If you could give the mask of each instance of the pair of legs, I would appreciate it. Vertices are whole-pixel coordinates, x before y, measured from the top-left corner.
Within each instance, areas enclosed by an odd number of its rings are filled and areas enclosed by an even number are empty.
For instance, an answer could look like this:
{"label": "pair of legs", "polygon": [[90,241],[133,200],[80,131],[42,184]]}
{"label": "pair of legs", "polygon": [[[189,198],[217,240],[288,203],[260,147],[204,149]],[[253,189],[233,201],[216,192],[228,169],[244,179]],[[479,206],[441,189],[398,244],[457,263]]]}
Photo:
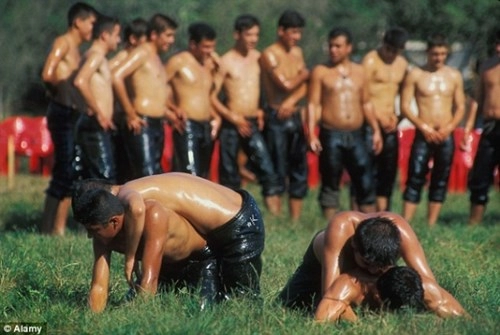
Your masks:
{"label": "pair of legs", "polygon": [[[280,186],[283,190],[288,189],[289,199],[289,213],[292,220],[299,220],[302,209],[303,199],[306,195],[308,190],[307,177],[308,171],[306,155],[307,153],[307,146],[300,113],[297,112],[285,120],[279,119],[276,110],[269,108],[266,111],[266,116],[265,139]],[[276,210],[277,214],[281,212],[281,201],[278,202]]]}
{"label": "pair of legs", "polygon": [[74,161],[74,129],[79,113],[74,109],[70,107],[64,106],[56,102],[51,101],[48,107],[47,116],[47,123],[54,149],[54,163],[51,180],[47,189],[40,231],[44,234],[63,235],[65,231],[71,200],[72,185],[74,180],[73,159]]}
{"label": "pair of legs", "polygon": [[493,184],[495,168],[500,168],[500,120],[486,120],[484,123],[484,129],[480,139],[472,170],[470,172],[468,185],[470,192],[470,198],[471,206],[470,210],[469,223],[474,225],[478,224],[482,221],[488,200],[488,192],[491,185]]}
{"label": "pair of legs", "polygon": [[265,200],[266,206],[271,213],[275,215],[279,214],[279,194],[284,193],[284,187],[280,185],[278,176],[275,172],[273,164],[263,137],[258,129],[257,122],[257,118],[248,120],[252,123],[252,134],[248,137],[244,137],[240,136],[236,128],[228,122],[224,121],[219,135],[220,145],[219,174],[219,182],[223,185],[238,190],[241,186],[241,181],[240,170],[238,164],[238,154],[240,147],[248,158],[249,162],[253,167],[259,181],[262,187],[262,194]]}
{"label": "pair of legs", "polygon": [[426,177],[430,169],[429,164],[430,159],[433,158],[433,164],[429,188],[429,198],[427,218],[429,226],[432,226],[436,224],[441,208],[446,196],[448,183],[454,151],[454,140],[453,136],[448,137],[442,144],[431,144],[426,142],[422,133],[417,131],[412,147],[409,162],[408,178],[406,188],[403,194],[404,203],[403,210],[403,217],[410,222],[414,217],[421,195],[421,191],[426,181]]}
{"label": "pair of legs", "polygon": [[173,164],[173,170],[179,172],[184,172],[205,178],[208,178],[209,171],[213,147],[213,142],[211,138],[211,126],[208,121],[202,122],[191,120],[186,120],[186,128],[182,134],[175,130],[173,132],[174,151]]}
{"label": "pair of legs", "polygon": [[339,207],[339,203],[340,183],[343,169],[346,168],[350,176],[356,198],[356,202],[359,206],[360,210],[364,212],[375,212],[375,191],[373,183],[373,175],[371,155],[368,151],[362,129],[351,131],[334,130],[321,127],[319,137],[323,149],[319,158],[319,163],[322,182],[319,197],[319,202],[322,208],[324,217],[329,220],[337,211]]}

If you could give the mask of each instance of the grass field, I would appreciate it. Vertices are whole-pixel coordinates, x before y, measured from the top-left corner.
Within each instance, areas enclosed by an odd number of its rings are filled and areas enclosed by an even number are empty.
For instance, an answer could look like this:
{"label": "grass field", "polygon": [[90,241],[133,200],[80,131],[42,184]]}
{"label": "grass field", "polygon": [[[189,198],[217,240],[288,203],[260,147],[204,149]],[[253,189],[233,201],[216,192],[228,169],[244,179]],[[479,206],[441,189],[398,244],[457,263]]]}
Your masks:
{"label": "grass field", "polygon": [[[472,316],[472,320],[457,319],[443,320],[431,314],[375,314],[359,310],[361,321],[355,324],[317,324],[301,314],[284,310],[274,303],[274,298],[295,269],[314,233],[326,225],[320,215],[316,200],[317,190],[311,190],[306,202],[301,223],[292,224],[285,218],[272,218],[264,211],[266,230],[266,248],[263,255],[264,265],[261,284],[263,299],[262,305],[246,301],[232,301],[203,312],[198,311],[196,299],[183,291],[178,294],[163,293],[152,299],[126,303],[122,299],[127,290],[122,268],[123,256],[116,253],[113,257],[109,305],[104,313],[96,315],[88,311],[86,301],[91,275],[92,257],[91,242],[77,225],[72,225],[66,236],[61,238],[41,236],[36,233],[36,225],[40,219],[44,196],[43,191],[49,179],[21,174],[16,179],[16,188],[8,192],[6,177],[0,177],[0,322],[47,322],[47,334],[328,334],[500,334],[500,193],[492,191],[490,204],[483,226],[473,227],[466,226],[469,204],[466,194],[450,194],[444,206],[438,226],[429,230],[425,223],[425,203],[420,206],[413,226],[424,248],[428,260],[440,284],[454,295]],[[401,209],[400,192],[394,196],[394,211],[399,213]],[[251,185],[247,188],[261,201],[257,187]],[[343,207],[347,209],[347,194],[344,190],[342,199]]]}

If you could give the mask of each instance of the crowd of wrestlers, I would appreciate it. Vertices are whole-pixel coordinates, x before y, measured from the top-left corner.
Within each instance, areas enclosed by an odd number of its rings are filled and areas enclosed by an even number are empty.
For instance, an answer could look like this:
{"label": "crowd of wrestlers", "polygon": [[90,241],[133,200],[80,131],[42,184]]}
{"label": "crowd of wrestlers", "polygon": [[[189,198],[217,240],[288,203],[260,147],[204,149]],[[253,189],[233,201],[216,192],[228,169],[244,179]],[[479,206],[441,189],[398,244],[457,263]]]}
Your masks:
{"label": "crowd of wrestlers", "polygon": [[[367,53],[359,64],[351,60],[353,37],[346,27],[334,27],[328,34],[328,60],[308,70],[299,42],[307,20],[295,10],[285,10],[278,19],[276,41],[259,52],[257,48],[261,22],[252,14],[239,15],[234,22],[234,46],[220,56],[215,52],[217,33],[206,21],[189,24],[187,48],[162,60],[161,55],[172,47],[178,23],[167,15],[156,13],[148,20],[138,18],[125,25],[116,18],[104,15],[82,1],[69,7],[67,31],[55,39],[41,74],[51,96],[46,119],[55,148],[55,162],[46,196],[41,233],[63,235],[70,206],[75,220],[83,224],[93,242],[94,264],[89,300],[90,309],[100,313],[107,304],[112,250],[125,255],[125,275],[131,294],[155,294],[160,287],[185,286],[196,289],[202,309],[238,295],[259,300],[265,231],[262,213],[253,196],[242,188],[242,176],[253,177],[260,183],[264,206],[269,215],[281,215],[283,194],[287,193],[289,220],[299,221],[308,186],[307,149],[318,155],[321,183],[318,200],[328,226],[314,236],[299,267],[276,298],[284,307],[301,309],[321,321],[356,320],[355,306],[364,305],[373,308],[431,310],[441,317],[469,316],[457,300],[439,285],[426,260],[423,250],[409,223],[416,211],[429,169],[429,160],[433,160],[428,195],[428,225],[436,225],[445,198],[454,150],[453,133],[467,115],[462,146],[465,151],[477,118],[482,118],[484,127],[470,179],[471,223],[479,223],[484,213],[495,167],[500,163],[500,34],[496,33],[495,55],[482,64],[475,94],[466,103],[461,72],[445,64],[450,50],[444,34],[429,36],[426,63],[422,66],[410,66],[403,53],[409,34],[401,27],[387,28],[380,47]],[[402,215],[390,212],[398,159],[397,125],[405,117],[417,129],[411,152]],[[351,179],[352,210],[339,212],[340,179],[345,168]],[[165,121],[172,129],[173,152],[172,173],[162,171]],[[218,183],[207,180],[215,139],[220,143]],[[89,48],[81,55],[79,46],[89,41]],[[400,113],[396,113],[395,98],[400,95]],[[395,266],[400,257],[407,266]]]}

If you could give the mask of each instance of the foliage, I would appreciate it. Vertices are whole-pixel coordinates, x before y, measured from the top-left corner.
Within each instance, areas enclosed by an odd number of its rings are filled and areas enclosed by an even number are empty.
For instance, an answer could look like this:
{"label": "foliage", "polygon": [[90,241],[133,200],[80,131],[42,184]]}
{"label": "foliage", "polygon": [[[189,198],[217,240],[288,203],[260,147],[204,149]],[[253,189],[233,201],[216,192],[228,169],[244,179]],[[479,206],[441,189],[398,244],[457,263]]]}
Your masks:
{"label": "foliage", "polygon": [[[0,322],[47,322],[49,334],[320,334],[493,334],[498,331],[500,324],[499,308],[500,296],[497,274],[500,263],[498,252],[500,241],[500,207],[491,205],[482,226],[467,227],[468,200],[465,194],[449,194],[437,227],[429,229],[424,222],[425,205],[420,206],[413,226],[425,250],[429,262],[440,284],[454,295],[472,315],[473,320],[458,319],[442,320],[431,314],[381,314],[360,310],[361,321],[355,324],[315,324],[310,317],[295,312],[284,310],[275,303],[274,299],[300,261],[314,233],[325,226],[317,204],[317,190],[312,190],[306,199],[302,220],[298,223],[290,223],[285,217],[274,218],[264,212],[266,227],[266,248],[263,254],[262,304],[246,301],[231,301],[203,312],[199,311],[196,298],[182,291],[176,294],[165,292],[152,299],[140,299],[127,303],[122,299],[128,288],[122,274],[122,256],[114,254],[112,263],[110,299],[107,309],[100,315],[89,313],[86,302],[91,274],[92,258],[91,243],[81,231],[73,229],[63,239],[34,234],[35,227],[41,216],[42,193],[48,179],[22,175],[16,177],[16,188],[12,191],[5,191],[6,177],[0,177],[0,218],[10,227],[0,235]],[[394,211],[401,212],[401,194],[398,190],[394,197]],[[341,200],[343,207],[347,209],[348,193],[344,188]],[[491,204],[498,203],[500,194],[496,191],[491,194]],[[255,185],[248,185],[247,190],[256,195],[260,192]],[[0,231],[6,228],[0,223]]]}
{"label": "foliage", "polygon": [[[282,11],[287,8],[293,8],[303,13],[307,21],[302,44],[308,64],[312,66],[324,60],[326,37],[332,26],[342,25],[350,28],[354,35],[358,52],[362,54],[377,45],[384,30],[390,25],[400,25],[408,29],[413,39],[425,39],[429,33],[437,30],[446,33],[452,41],[471,41],[480,59],[485,56],[487,36],[497,24],[497,19],[500,15],[500,8],[497,1],[487,0],[468,1],[464,0],[445,0],[441,1],[421,0],[339,0],[335,1],[323,0],[306,1],[296,0],[251,1],[235,0],[230,1],[218,0],[171,0],[167,2],[160,0],[147,0],[143,1],[129,0],[116,1],[106,0],[87,0],[103,13],[119,17],[124,23],[138,17],[149,18],[154,12],[163,12],[175,18],[181,24],[177,37],[176,50],[186,46],[186,30],[189,23],[202,20],[214,25],[218,33],[218,49],[221,53],[232,45],[231,31],[234,17],[245,12],[257,15],[262,23],[261,48],[273,42],[275,38],[276,22]],[[66,30],[66,12],[70,5],[77,1],[43,0],[2,0],[0,4],[0,19],[2,26],[0,33],[0,42],[4,49],[0,66],[0,119],[12,114],[44,114],[47,103],[40,77],[42,66],[54,38]]]}

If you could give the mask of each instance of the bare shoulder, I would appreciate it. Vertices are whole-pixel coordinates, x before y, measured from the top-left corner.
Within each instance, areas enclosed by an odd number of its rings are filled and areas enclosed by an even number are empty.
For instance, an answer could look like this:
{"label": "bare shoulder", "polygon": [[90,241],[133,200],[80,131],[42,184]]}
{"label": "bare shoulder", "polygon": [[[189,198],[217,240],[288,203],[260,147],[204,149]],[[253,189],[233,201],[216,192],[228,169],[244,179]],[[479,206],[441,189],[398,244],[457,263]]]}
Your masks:
{"label": "bare shoulder", "polygon": [[374,66],[377,60],[378,56],[378,54],[376,50],[371,50],[364,56],[362,60],[362,64],[368,66]]}

